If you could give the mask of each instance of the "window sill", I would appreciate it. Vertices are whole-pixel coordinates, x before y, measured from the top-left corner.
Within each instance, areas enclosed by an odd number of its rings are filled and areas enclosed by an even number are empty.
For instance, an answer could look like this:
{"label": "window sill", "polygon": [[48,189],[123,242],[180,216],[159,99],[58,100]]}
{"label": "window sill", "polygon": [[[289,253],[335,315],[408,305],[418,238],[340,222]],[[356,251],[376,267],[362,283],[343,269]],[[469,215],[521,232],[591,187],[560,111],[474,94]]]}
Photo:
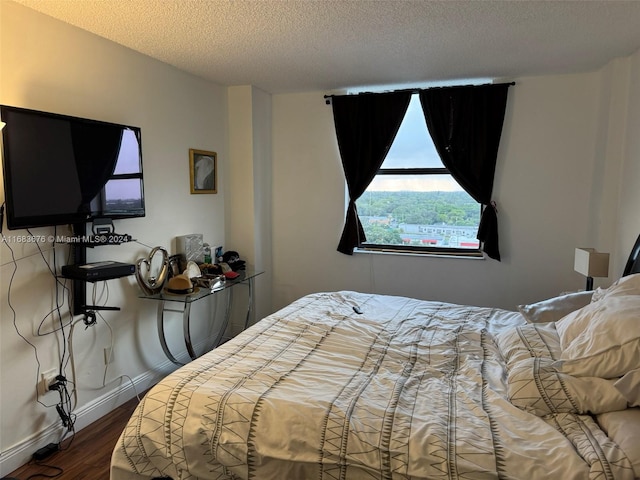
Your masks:
{"label": "window sill", "polygon": [[396,248],[377,246],[375,247],[358,247],[354,249],[354,254],[370,254],[393,255],[420,257],[450,258],[459,259],[482,260],[486,258],[482,251],[472,250],[468,252],[458,251],[445,251],[439,252],[435,251],[415,250],[404,249],[401,247]]}

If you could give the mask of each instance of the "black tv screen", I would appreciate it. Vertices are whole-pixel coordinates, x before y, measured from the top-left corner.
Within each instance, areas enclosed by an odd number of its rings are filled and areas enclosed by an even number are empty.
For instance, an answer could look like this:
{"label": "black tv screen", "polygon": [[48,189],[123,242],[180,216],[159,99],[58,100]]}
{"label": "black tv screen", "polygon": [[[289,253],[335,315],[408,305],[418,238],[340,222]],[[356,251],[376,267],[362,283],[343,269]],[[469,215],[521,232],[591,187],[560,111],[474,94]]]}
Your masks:
{"label": "black tv screen", "polygon": [[8,106],[0,105],[0,119],[7,124],[2,131],[4,182],[8,229],[14,229],[89,222],[96,218],[120,219],[145,216],[142,162],[141,128]]}

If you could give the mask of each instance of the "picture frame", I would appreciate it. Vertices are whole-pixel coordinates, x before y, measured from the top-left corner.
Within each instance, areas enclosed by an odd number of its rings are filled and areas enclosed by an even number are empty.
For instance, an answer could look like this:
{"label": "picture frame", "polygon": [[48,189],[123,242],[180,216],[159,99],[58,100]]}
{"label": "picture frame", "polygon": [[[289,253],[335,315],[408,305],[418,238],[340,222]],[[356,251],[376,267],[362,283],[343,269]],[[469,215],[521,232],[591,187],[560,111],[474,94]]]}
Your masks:
{"label": "picture frame", "polygon": [[189,149],[190,192],[192,194],[217,194],[217,152],[194,149]]}

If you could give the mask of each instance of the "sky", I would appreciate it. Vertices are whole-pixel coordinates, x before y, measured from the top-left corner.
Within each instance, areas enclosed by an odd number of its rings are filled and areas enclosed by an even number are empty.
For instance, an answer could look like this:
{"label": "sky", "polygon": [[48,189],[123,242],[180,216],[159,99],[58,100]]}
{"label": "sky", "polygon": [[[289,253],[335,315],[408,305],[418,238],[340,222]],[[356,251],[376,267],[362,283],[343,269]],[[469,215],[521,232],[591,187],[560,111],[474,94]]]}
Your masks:
{"label": "sky", "polygon": [[[140,173],[140,149],[134,130],[124,129],[118,159],[113,174]],[[106,182],[105,191],[107,200],[112,201],[118,199],[137,199],[141,198],[142,192],[140,179],[119,179]]]}
{"label": "sky", "polygon": [[[407,112],[392,146],[381,168],[400,168],[431,167],[440,168],[444,167],[436,151],[428,131],[418,96],[413,94]],[[448,175],[426,175],[421,177],[391,176],[377,176],[367,190],[377,191],[459,191],[463,189]]]}
{"label": "sky", "polygon": [[[407,112],[394,142],[382,167],[387,168],[418,167],[443,167],[427,129],[418,95],[413,94]],[[375,191],[460,191],[464,190],[449,176],[441,176],[425,175],[423,179],[408,179],[403,176],[378,176],[370,185],[368,190]],[[420,89],[449,86],[464,85],[475,85],[491,83],[492,78],[477,78],[473,79],[454,79],[446,81],[430,82],[408,85],[391,85],[371,86],[366,88],[350,89],[348,94],[355,94],[363,92],[388,91],[413,88]]]}
{"label": "sky", "polygon": [[120,153],[115,167],[114,174],[138,173],[140,170],[139,145],[134,131],[129,129],[123,129],[123,134],[121,142]]}

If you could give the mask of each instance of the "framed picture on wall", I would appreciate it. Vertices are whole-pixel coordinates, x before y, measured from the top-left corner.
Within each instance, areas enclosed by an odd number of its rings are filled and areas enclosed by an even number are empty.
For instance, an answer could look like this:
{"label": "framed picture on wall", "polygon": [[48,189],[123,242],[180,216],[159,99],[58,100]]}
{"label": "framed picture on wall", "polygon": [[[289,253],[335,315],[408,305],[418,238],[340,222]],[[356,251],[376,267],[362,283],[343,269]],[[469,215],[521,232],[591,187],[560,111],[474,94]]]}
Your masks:
{"label": "framed picture on wall", "polygon": [[191,194],[213,194],[217,193],[217,156],[216,152],[193,149],[189,149],[190,183],[190,190]]}

